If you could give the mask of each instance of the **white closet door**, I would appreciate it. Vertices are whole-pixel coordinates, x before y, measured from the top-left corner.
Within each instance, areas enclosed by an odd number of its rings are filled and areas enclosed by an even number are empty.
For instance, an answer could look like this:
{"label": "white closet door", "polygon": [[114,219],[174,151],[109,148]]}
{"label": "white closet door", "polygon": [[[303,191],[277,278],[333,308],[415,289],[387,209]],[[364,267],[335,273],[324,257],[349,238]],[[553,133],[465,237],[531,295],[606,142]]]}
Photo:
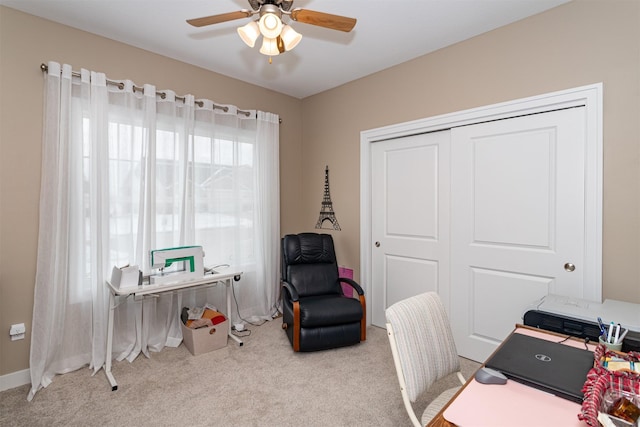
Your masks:
{"label": "white closet door", "polygon": [[416,135],[374,143],[372,147],[372,265],[372,324],[383,328],[385,324],[384,310],[393,303],[416,294],[428,291],[438,291],[447,305],[449,286],[449,130],[440,132]]}
{"label": "white closet door", "polygon": [[585,255],[585,109],[581,107],[456,128],[451,131],[451,321],[460,355],[479,361],[484,361],[520,320],[528,306],[543,296],[552,293],[583,298]]}

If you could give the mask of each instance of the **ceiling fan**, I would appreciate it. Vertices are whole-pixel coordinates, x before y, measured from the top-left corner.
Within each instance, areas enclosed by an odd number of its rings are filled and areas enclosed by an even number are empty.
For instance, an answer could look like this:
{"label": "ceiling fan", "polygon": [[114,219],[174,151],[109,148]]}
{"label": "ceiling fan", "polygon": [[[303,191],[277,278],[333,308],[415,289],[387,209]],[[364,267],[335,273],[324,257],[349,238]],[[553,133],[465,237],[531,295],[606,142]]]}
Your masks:
{"label": "ceiling fan", "polygon": [[288,16],[291,20],[345,32],[351,31],[356,23],[356,19],[332,14],[299,8],[292,9],[293,0],[248,0],[252,10],[243,9],[238,11],[186,20],[191,26],[200,27],[258,15],[260,17],[237,29],[239,36],[250,47],[254,47],[256,41],[259,36],[263,35],[263,42],[260,52],[271,57],[292,50],[300,41],[302,36],[291,27],[282,21],[282,16]]}

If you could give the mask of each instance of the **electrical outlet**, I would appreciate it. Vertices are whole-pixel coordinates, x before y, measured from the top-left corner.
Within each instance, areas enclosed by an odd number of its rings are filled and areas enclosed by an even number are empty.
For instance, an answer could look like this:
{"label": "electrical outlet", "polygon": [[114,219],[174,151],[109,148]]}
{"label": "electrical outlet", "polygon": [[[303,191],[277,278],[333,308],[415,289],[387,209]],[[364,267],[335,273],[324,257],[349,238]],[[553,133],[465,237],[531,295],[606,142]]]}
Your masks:
{"label": "electrical outlet", "polygon": [[26,330],[24,322],[23,323],[17,324],[11,325],[10,332],[9,331],[10,335],[12,341],[24,339]]}

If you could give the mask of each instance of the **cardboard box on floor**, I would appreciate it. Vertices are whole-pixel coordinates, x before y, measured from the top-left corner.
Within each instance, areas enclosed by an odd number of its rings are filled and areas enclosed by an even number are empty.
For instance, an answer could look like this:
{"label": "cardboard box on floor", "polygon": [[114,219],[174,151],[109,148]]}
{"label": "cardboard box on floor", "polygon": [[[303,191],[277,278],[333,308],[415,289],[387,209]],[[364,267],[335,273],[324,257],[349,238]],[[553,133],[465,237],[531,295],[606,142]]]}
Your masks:
{"label": "cardboard box on floor", "polygon": [[218,324],[197,329],[192,329],[187,327],[180,321],[183,337],[183,341],[186,347],[194,356],[216,350],[226,346],[228,335],[229,321],[228,319]]}

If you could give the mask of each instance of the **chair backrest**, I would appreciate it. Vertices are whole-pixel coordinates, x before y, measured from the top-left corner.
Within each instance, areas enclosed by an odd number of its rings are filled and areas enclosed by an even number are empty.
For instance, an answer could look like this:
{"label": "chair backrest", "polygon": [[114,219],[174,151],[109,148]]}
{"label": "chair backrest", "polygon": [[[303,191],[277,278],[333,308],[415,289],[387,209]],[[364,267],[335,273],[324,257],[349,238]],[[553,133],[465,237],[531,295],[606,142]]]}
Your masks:
{"label": "chair backrest", "polygon": [[327,234],[309,233],[287,235],[282,238],[282,278],[295,287],[300,297],[333,294],[341,294],[342,290],[338,278],[338,269],[332,236]]}
{"label": "chair backrest", "polygon": [[398,302],[386,309],[387,328],[392,328],[397,350],[397,355],[404,379],[406,391],[411,402],[415,402],[420,395],[429,389],[434,382],[452,373],[459,371],[460,365],[448,318],[443,305],[438,295],[434,292],[427,292]]}

